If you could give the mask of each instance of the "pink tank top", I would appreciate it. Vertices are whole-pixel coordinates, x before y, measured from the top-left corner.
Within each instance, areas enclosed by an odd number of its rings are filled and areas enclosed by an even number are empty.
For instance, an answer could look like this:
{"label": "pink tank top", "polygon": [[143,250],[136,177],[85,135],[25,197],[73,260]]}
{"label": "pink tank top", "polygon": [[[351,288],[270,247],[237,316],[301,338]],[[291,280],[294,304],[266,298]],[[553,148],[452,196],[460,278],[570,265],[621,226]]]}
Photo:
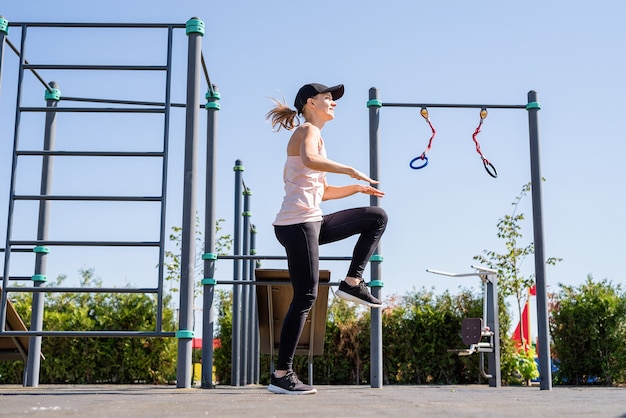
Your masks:
{"label": "pink tank top", "polygon": [[[310,169],[303,164],[300,156],[288,156],[284,168],[283,178],[285,194],[283,200],[281,208],[277,215],[273,225],[290,225],[307,222],[322,221],[322,212],[320,207],[324,191],[324,181],[326,174],[325,172]],[[320,155],[326,157],[326,152],[322,141],[320,151]]]}

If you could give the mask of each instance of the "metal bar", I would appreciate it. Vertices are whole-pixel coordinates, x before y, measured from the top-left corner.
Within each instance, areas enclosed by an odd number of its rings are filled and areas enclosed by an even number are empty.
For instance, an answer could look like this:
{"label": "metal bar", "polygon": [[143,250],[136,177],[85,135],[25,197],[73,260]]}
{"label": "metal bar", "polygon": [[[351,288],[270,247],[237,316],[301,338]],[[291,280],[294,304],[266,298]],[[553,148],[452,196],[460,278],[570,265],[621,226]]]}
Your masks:
{"label": "metal bar", "polygon": [[162,142],[163,157],[161,170],[162,174],[161,187],[161,195],[159,237],[160,244],[159,248],[158,277],[157,311],[156,326],[156,331],[162,331],[163,327],[163,307],[164,297],[163,293],[164,285],[165,256],[166,224],[167,193],[168,175],[168,160],[171,106],[172,57],[173,51],[173,30],[170,26],[168,30],[166,67],[167,68],[165,84],[165,110],[163,125],[163,144]]}
{"label": "metal bar", "polygon": [[[251,325],[251,313],[250,308],[251,292],[251,288],[246,286],[241,289],[242,296],[241,301],[242,314],[241,321],[241,366],[240,373],[241,385],[246,385],[250,383],[248,380],[249,354],[249,329]],[[250,200],[251,194],[250,189],[246,187],[244,182],[243,187],[243,198],[242,227],[242,244],[243,254],[248,255],[250,246],[249,240],[250,218]],[[243,262],[242,267],[241,280],[247,282],[249,278],[249,262]]]}
{"label": "metal bar", "polygon": [[152,23],[95,23],[67,22],[9,22],[8,26],[11,27],[21,26],[55,28],[171,28],[186,28],[185,24]]}
{"label": "metal bar", "polygon": [[0,333],[0,335],[9,337],[16,336],[28,336],[51,337],[117,337],[174,337],[176,333],[172,332],[135,331],[36,331],[7,331]]}
{"label": "metal bar", "polygon": [[[194,315],[193,309],[194,305],[195,248],[196,232],[195,226],[196,208],[197,158],[198,143],[199,109],[196,105],[200,100],[199,88],[200,76],[201,33],[191,31],[188,35],[188,54],[185,134],[184,172],[182,222],[181,255],[180,261],[181,273],[179,297],[179,331],[193,331]],[[192,336],[182,335],[178,339],[177,388],[190,388],[192,379]]]}
{"label": "metal bar", "polygon": [[[370,384],[372,388],[383,388],[383,357],[382,352],[383,348],[382,333],[382,309],[378,308],[372,308],[370,314],[371,318],[370,325],[370,354],[371,358],[370,373]],[[370,177],[379,181],[379,112],[380,108],[372,105],[369,109],[369,161]],[[370,262],[371,280],[379,282],[381,278],[381,269],[382,267],[380,262]],[[372,87],[369,91],[369,100],[379,100],[378,89]],[[378,298],[382,298],[382,289],[379,285],[371,289],[372,295]],[[375,196],[370,196],[370,206],[379,206],[379,199]],[[379,255],[381,251],[380,243],[373,254]]]}
{"label": "metal bar", "polygon": [[[231,374],[231,386],[241,386],[241,337],[242,315],[242,291],[240,286],[234,285],[233,290],[232,343],[231,360],[232,373]],[[234,215],[233,252],[235,256],[242,254],[241,248],[242,196],[242,182],[243,164],[241,160],[236,160],[234,170],[235,174],[234,195]],[[241,282],[241,258],[233,258],[233,280]]]}
{"label": "metal bar", "polygon": [[[218,255],[218,259],[231,260],[287,260],[287,256],[270,256],[258,255]],[[349,256],[320,256],[318,259],[328,261],[349,261],[353,258]]]}
{"label": "metal bar", "polygon": [[[205,210],[204,253],[216,254],[215,244],[216,240],[216,202],[217,180],[217,134],[218,120],[217,107],[207,107],[207,128],[205,196]],[[213,388],[213,341],[215,318],[215,286],[207,283],[203,285],[203,322],[202,369],[201,388]],[[204,278],[214,279],[216,260],[207,258],[204,262]],[[207,103],[214,103],[219,99],[212,94]],[[213,91],[218,91],[216,86]]]}
{"label": "metal bar", "polygon": [[152,71],[163,71],[167,70],[167,67],[162,65],[96,65],[74,64],[62,65],[54,64],[27,64],[23,67],[27,70],[37,69],[42,70],[104,70],[127,71],[131,70]]}
{"label": "metal bar", "polygon": [[[531,171],[531,187],[533,217],[535,277],[538,333],[538,352],[540,375],[540,390],[551,390],[552,386],[549,329],[547,287],[545,269],[544,240],[542,206],[542,179],[540,165],[538,114],[539,107],[529,107],[528,111],[529,125],[530,159]],[[528,103],[538,103],[536,91],[529,91],[528,96]]]}
{"label": "metal bar", "polygon": [[123,151],[119,152],[115,151],[55,151],[51,150],[47,151],[45,150],[41,151],[33,150],[19,150],[15,152],[19,156],[73,156],[96,157],[163,157],[166,155],[162,152],[139,152]]}
{"label": "metal bar", "polygon": [[[34,336],[29,339],[29,347],[28,358],[25,376],[24,387],[35,387],[39,385],[39,381],[42,337]],[[50,217],[50,202],[46,200],[40,200],[39,205],[37,240],[48,240]],[[32,310],[30,331],[41,331],[43,327],[44,307],[44,296],[36,292],[32,298]],[[53,158],[45,155],[42,159],[42,165],[40,189],[40,195],[46,197],[52,188]],[[56,129],[56,112],[48,112],[45,116],[45,125],[43,150],[51,150],[55,149]],[[35,253],[35,262],[34,275],[46,276],[47,267],[47,253]],[[51,98],[46,100],[46,106],[55,109],[58,105],[58,100]],[[52,89],[58,89],[58,84],[53,81],[49,84]],[[37,280],[34,284],[35,288],[43,286],[43,282]]]}
{"label": "metal bar", "polygon": [[[33,74],[40,82],[46,89],[48,91],[52,91],[52,89],[48,84],[36,71],[32,70],[31,71]],[[14,52],[17,56],[21,58],[21,56],[19,50],[12,44],[8,38],[7,37],[6,41],[9,46]],[[24,64],[29,65],[28,61],[24,59]]]}
{"label": "metal bar", "polygon": [[[120,104],[132,105],[149,106],[167,106],[169,99],[164,102],[140,101],[129,100],[109,99],[80,98],[78,97],[61,97],[61,101],[69,101],[82,102],[97,103]],[[169,107],[179,107],[183,108],[187,105],[183,103],[169,103]],[[168,76],[171,78],[171,75]]]}
{"label": "metal bar", "polygon": [[158,246],[161,244],[157,241],[71,241],[49,240],[10,240],[8,245],[29,246],[90,246],[113,247],[130,247],[153,246]]}
{"label": "metal bar", "polygon": [[[106,113],[165,113],[165,108],[155,108],[157,109],[149,108],[99,108],[95,107],[89,108],[64,107],[64,108],[59,107],[54,110],[55,112],[74,113],[99,113],[97,112]],[[21,107],[19,110],[23,112],[50,112],[51,110],[45,107]]]}
{"label": "metal bar", "polygon": [[[5,250],[4,259],[2,288],[8,287],[11,247],[11,240],[13,225],[13,216],[15,203],[12,197],[14,195],[16,187],[17,157],[15,152],[19,147],[19,130],[21,117],[21,113],[19,110],[21,105],[24,74],[23,66],[24,62],[24,57],[20,55],[20,63],[18,69],[18,75],[16,99],[14,131],[11,169],[9,189],[8,210],[5,243]],[[7,296],[6,292],[0,292],[0,333],[5,330],[7,303]],[[21,49],[24,50],[27,30],[23,28],[21,36]]]}
{"label": "metal bar", "polygon": [[[269,285],[286,286],[290,286],[293,284],[289,281],[261,281],[257,280],[251,281],[244,281],[244,282],[237,280],[217,280],[215,284],[218,285],[237,285],[248,286]],[[339,286],[340,282],[320,282],[318,286]]]}
{"label": "metal bar", "polygon": [[95,293],[118,294],[156,293],[158,292],[158,288],[119,288],[113,287],[109,288],[101,287],[97,288],[75,287],[23,287],[14,286],[3,289],[8,292],[23,293],[31,293],[35,294],[40,293]]}
{"label": "metal bar", "polygon": [[429,108],[474,108],[483,109],[481,108],[490,109],[526,109],[526,105],[516,105],[482,104],[448,104],[426,103],[382,103],[382,107],[411,107],[420,108],[424,107]]}
{"label": "metal bar", "polygon": [[163,198],[159,196],[98,196],[58,195],[15,195],[14,200],[28,200],[51,201],[121,201],[136,202],[140,201],[147,202],[159,202]]}

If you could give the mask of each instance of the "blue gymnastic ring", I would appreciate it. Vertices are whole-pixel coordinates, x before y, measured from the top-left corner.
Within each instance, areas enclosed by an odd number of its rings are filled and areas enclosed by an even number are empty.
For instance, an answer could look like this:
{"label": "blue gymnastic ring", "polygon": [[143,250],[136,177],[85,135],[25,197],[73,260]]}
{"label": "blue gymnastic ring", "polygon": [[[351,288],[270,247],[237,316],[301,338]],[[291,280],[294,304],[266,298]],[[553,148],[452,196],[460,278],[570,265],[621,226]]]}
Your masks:
{"label": "blue gymnastic ring", "polygon": [[[427,166],[428,164],[428,157],[424,156],[419,156],[411,160],[410,164],[409,164],[412,169],[421,169]],[[414,166],[414,162],[417,160],[423,160],[424,162],[422,165],[418,166]]]}

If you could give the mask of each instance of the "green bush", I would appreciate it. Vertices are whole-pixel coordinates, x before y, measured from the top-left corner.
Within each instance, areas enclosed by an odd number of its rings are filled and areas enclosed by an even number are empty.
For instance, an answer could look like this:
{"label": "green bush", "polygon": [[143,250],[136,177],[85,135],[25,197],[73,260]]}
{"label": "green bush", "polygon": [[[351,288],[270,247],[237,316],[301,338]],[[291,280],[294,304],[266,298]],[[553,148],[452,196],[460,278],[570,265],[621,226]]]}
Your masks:
{"label": "green bush", "polygon": [[[447,349],[464,348],[460,335],[461,322],[464,317],[482,317],[482,294],[474,294],[469,290],[464,290],[453,296],[447,292],[439,296],[423,289],[401,297],[395,296],[390,298],[383,312],[383,384],[460,384],[482,382],[479,373],[479,356],[460,357]],[[325,339],[324,354],[315,358],[313,365],[314,383],[327,385],[340,384],[368,384],[370,377],[370,311],[336,298],[332,298],[329,305]],[[231,384],[231,356],[232,304],[230,292],[218,292],[218,331],[215,335],[221,339],[221,347],[215,350],[214,358],[217,381],[222,384]],[[515,346],[506,335],[511,323],[503,301],[500,300],[501,373],[503,383],[515,383],[523,365],[516,356]],[[308,360],[306,356],[295,356],[294,369],[302,380],[308,380]],[[269,355],[261,355],[260,384],[268,384],[270,367]]]}
{"label": "green bush", "polygon": [[561,285],[561,290],[553,302],[550,325],[553,342],[552,351],[560,368],[555,374],[556,382],[576,385],[587,384],[597,384],[614,385],[626,383],[626,308],[626,297],[619,285],[614,286],[607,279],[595,283],[590,275],[584,284],[577,287]]}
{"label": "green bush", "polygon": [[[173,338],[153,338],[139,337],[117,338],[73,337],[43,337],[41,350],[45,359],[41,361],[39,383],[45,384],[64,383],[76,384],[93,383],[142,383],[161,384],[174,380],[176,375],[177,341]],[[45,295],[44,322],[44,331],[114,331],[124,330],[135,331],[156,331],[156,299],[154,295],[134,294],[69,293],[50,293]],[[24,369],[24,361],[0,362],[0,383],[22,383]],[[12,298],[17,311],[28,326],[30,320],[32,295],[28,293],[13,293]],[[166,307],[163,311],[163,329],[172,332],[175,328],[173,310]],[[85,271],[82,285],[94,287],[100,284],[94,279],[91,271]]]}

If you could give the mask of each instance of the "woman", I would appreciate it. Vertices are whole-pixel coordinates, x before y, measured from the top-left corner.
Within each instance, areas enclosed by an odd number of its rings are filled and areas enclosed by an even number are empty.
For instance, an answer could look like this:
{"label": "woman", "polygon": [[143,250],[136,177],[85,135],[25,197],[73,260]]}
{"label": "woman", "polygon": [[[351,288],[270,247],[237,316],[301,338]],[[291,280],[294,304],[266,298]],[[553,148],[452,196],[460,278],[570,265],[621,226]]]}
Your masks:
{"label": "woman", "polygon": [[[289,272],[294,294],[282,326],[276,369],[272,375],[269,390],[274,393],[287,394],[316,394],[316,389],[301,382],[293,370],[293,358],[308,314],[314,303],[318,293],[319,273],[319,245],[337,241],[358,234],[358,239],[346,277],[341,282],[336,296],[371,307],[381,307],[381,301],[371,295],[362,278],[362,274],[386,227],[387,216],[383,209],[372,206],[350,209],[326,215],[322,214],[320,205],[323,200],[343,198],[358,193],[381,197],[385,194],[371,185],[379,183],[352,167],[338,163],[327,158],[321,131],[325,123],[333,119],[336,102],[344,93],[344,85],[329,87],[316,83],[304,85],[298,92],[294,104],[296,111],[275,99],[276,106],[266,114],[276,132],[281,129],[294,130],[287,145],[287,159],[284,169],[285,193],[281,208],[273,224],[277,238],[286,250]],[[330,186],[326,180],[326,172],[344,174],[366,183],[343,186]],[[304,123],[300,124],[299,116],[304,117]]]}

